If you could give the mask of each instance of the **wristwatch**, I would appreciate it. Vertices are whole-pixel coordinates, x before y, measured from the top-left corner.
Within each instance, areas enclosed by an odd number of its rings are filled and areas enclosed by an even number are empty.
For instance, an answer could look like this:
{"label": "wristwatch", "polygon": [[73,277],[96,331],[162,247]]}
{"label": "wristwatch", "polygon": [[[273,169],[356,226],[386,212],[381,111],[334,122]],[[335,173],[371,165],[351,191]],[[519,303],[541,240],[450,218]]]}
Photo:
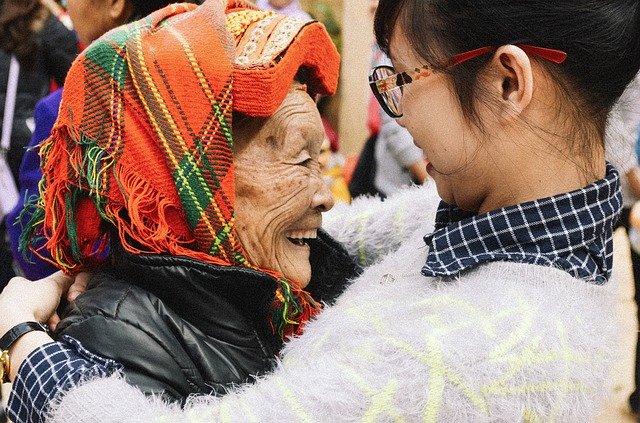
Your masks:
{"label": "wristwatch", "polygon": [[33,331],[43,331],[47,334],[49,332],[47,326],[40,322],[28,321],[16,325],[0,338],[0,383],[4,383],[9,382],[10,360],[8,350],[13,343],[26,333]]}

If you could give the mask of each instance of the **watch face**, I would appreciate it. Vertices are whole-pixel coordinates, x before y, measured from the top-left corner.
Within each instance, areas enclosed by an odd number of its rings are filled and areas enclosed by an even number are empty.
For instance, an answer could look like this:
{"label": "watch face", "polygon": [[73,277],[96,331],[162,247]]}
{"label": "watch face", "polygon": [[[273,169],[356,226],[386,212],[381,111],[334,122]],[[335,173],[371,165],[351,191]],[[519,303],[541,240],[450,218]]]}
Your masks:
{"label": "watch face", "polygon": [[7,352],[6,350],[1,352],[0,357],[0,384],[3,383],[9,382],[8,378],[9,376],[9,361],[8,350]]}

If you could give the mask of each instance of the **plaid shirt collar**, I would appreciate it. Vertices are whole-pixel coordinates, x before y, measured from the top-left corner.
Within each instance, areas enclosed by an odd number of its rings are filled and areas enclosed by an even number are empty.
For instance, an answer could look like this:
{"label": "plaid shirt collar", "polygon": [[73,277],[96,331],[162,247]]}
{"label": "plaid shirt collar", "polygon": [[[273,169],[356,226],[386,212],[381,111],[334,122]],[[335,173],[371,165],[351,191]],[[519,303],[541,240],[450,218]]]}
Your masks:
{"label": "plaid shirt collar", "polygon": [[618,173],[612,165],[607,163],[605,177],[581,189],[496,210],[478,216],[442,202],[436,215],[435,231],[423,238],[430,249],[422,273],[426,276],[452,276],[483,263],[493,261],[508,261],[558,267],[575,277],[599,284],[605,283],[611,275],[613,257],[612,228],[621,210],[622,200]]}

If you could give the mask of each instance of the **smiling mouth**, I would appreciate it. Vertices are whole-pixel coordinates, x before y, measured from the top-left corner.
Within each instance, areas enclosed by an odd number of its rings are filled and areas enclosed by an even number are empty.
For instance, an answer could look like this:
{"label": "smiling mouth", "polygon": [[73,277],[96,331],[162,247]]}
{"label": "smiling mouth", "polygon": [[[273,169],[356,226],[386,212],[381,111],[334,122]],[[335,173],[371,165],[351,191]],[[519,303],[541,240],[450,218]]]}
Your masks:
{"label": "smiling mouth", "polygon": [[312,229],[308,230],[301,230],[289,231],[286,235],[287,239],[292,243],[297,246],[303,246],[308,245],[309,240],[317,238],[317,229]]}

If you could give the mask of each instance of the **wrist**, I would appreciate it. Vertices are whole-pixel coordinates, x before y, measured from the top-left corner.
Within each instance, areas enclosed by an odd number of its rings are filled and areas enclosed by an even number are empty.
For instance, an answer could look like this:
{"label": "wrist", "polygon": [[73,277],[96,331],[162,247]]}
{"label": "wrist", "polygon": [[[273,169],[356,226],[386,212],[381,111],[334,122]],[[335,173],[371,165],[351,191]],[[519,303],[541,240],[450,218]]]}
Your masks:
{"label": "wrist", "polygon": [[0,323],[0,338],[6,334],[13,328],[17,325],[22,323],[31,321],[35,322],[39,321],[31,314],[23,314],[18,312],[14,313],[10,311],[4,315],[2,320]]}
{"label": "wrist", "polygon": [[[16,360],[12,360],[15,351],[14,347],[24,338],[31,339],[47,340],[47,342],[51,340],[48,335],[48,328],[43,323],[32,321],[26,321],[18,324],[14,326],[0,337],[0,383],[7,382],[14,377],[17,370],[16,365]],[[18,354],[20,364],[27,354]],[[23,342],[22,345],[29,345],[33,346],[33,342]],[[32,335],[34,332],[38,332],[42,335],[36,337]]]}
{"label": "wrist", "polygon": [[26,358],[33,352],[44,345],[55,341],[49,335],[44,332],[33,331],[26,334],[13,344],[9,350],[10,360],[11,360],[9,376],[9,380],[13,382],[20,367]]}

